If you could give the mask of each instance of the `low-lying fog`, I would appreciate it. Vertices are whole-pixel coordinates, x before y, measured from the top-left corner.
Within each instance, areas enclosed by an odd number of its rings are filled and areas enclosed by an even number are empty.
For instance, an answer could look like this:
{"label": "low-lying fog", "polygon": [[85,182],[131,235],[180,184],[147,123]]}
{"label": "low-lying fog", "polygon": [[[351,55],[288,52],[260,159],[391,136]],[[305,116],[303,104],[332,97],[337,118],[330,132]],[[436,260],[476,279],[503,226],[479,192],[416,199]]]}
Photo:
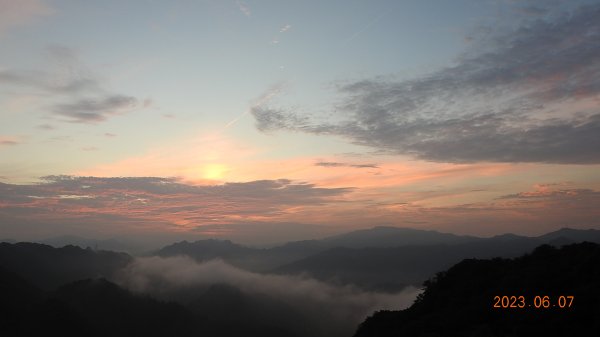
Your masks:
{"label": "low-lying fog", "polygon": [[[211,306],[202,310],[210,310],[216,303],[200,303],[207,298],[202,296],[211,286],[222,285],[239,290],[241,297],[252,299],[245,302],[252,303],[251,313],[252,319],[279,322],[300,335],[308,333],[312,336],[350,336],[364,319],[378,310],[396,310],[405,308],[413,302],[420,290],[411,286],[396,294],[367,292],[351,286],[336,286],[305,277],[297,276],[257,274],[231,266],[220,260],[215,260],[199,263],[188,257],[178,256],[169,258],[153,257],[137,258],[120,273],[117,280],[120,285],[134,292],[146,294],[159,299],[176,301],[194,307]],[[219,314],[235,316],[240,313],[236,307],[227,308]],[[263,309],[268,307],[272,310]]]}

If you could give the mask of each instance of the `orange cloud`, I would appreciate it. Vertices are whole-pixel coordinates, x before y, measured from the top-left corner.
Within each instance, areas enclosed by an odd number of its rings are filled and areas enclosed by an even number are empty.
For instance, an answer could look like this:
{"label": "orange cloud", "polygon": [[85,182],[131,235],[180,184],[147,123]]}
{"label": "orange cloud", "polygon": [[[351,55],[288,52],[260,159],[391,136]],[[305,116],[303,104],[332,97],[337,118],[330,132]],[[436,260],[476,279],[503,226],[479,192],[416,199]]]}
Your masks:
{"label": "orange cloud", "polygon": [[[222,237],[235,236],[235,233],[218,230],[232,224],[273,224],[290,223],[324,225],[348,230],[379,225],[391,225],[442,230],[460,233],[484,235],[510,232],[537,234],[565,226],[586,228],[600,226],[600,190],[571,188],[560,185],[538,185],[535,190],[506,195],[492,200],[442,206],[426,206],[410,199],[419,200],[424,197],[418,193],[401,195],[395,198],[375,191],[360,192],[355,189],[318,187],[313,184],[293,182],[289,180],[262,180],[243,183],[228,183],[220,185],[191,185],[176,179],[158,178],[106,178],[63,177],[47,177],[45,183],[33,185],[0,184],[0,217],[5,220],[0,225],[3,230],[22,231],[78,232],[88,227],[100,231],[110,231],[180,233],[195,233],[204,226],[215,235]],[[425,198],[433,192],[424,192]]]}

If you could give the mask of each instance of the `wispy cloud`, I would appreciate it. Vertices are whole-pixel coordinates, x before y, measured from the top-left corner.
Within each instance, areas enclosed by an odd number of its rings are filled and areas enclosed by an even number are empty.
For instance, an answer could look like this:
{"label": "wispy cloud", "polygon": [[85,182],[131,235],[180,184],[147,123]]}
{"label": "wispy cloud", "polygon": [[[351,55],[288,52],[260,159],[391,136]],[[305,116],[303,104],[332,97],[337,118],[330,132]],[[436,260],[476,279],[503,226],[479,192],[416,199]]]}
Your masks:
{"label": "wispy cloud", "polygon": [[[52,116],[59,117],[61,121],[92,124],[105,121],[109,118],[139,109],[147,108],[153,103],[149,98],[140,102],[137,98],[127,95],[111,93],[105,86],[99,77],[82,64],[76,52],[70,48],[60,45],[53,45],[46,48],[46,52],[51,62],[47,70],[26,70],[8,69],[0,70],[0,83],[17,88],[23,87],[37,90],[44,95],[53,98],[49,111]],[[62,100],[64,103],[55,103],[56,100]]]}
{"label": "wispy cloud", "polygon": [[356,31],[349,37],[345,40],[344,39],[343,43],[346,44],[357,38],[358,36],[368,30],[373,26],[383,19],[383,17],[390,13],[387,11],[385,11],[375,17],[369,22]]}
{"label": "wispy cloud", "polygon": [[38,129],[45,130],[54,130],[57,128],[53,126],[53,125],[45,123],[46,124],[42,124],[38,125]]}
{"label": "wispy cloud", "polygon": [[17,139],[19,138],[8,136],[0,136],[0,147],[3,146],[11,146],[19,144],[21,142]]}
{"label": "wispy cloud", "polygon": [[30,69],[6,69],[0,70],[0,82],[8,85],[29,87],[56,94],[62,94],[67,95],[81,93],[88,91],[96,91],[101,90],[101,84],[98,78],[84,65],[80,61],[75,51],[65,46],[59,45],[50,45],[43,50],[50,62],[44,70]]}
{"label": "wispy cloud", "polygon": [[600,201],[600,192],[591,189],[577,188],[579,189],[569,188],[560,184],[543,184],[539,185],[535,185],[533,190],[506,195],[499,197],[498,200],[522,200],[520,201],[532,200],[543,201],[543,200],[555,202],[571,200],[576,200],[579,198],[585,199],[589,198]]}
{"label": "wispy cloud", "polygon": [[237,117],[228,122],[223,129],[226,129],[237,123],[237,121],[246,115],[253,112],[255,109],[259,109],[265,105],[270,101],[276,96],[282,92],[286,83],[280,82],[273,85],[256,99],[254,101],[250,107],[245,111]]}
{"label": "wispy cloud", "polygon": [[282,33],[286,32],[292,28],[293,27],[289,24],[287,24],[281,28],[279,32]]}
{"label": "wispy cloud", "polygon": [[78,75],[72,76],[72,75],[68,78],[59,79],[57,74],[50,73],[45,71],[29,70],[18,71],[12,70],[0,70],[0,83],[19,86],[27,86],[55,93],[62,93],[64,94],[80,92],[91,89],[96,89],[98,85],[97,81],[95,79],[82,77]]}
{"label": "wispy cloud", "polygon": [[361,168],[379,168],[379,166],[375,164],[352,164],[340,162],[318,162],[314,164],[316,165],[314,166],[329,167],[342,167]]}
{"label": "wispy cloud", "polygon": [[600,92],[600,45],[598,36],[600,29],[600,4],[580,8],[565,16],[533,21],[507,34],[495,37],[478,53],[476,48],[464,54],[455,65],[412,80],[392,81],[379,78],[358,81],[341,85],[339,91],[346,99],[335,107],[337,122],[317,122],[296,113],[264,106],[252,110],[259,131],[289,130],[344,137],[357,144],[368,146],[390,153],[404,154],[431,161],[450,162],[532,162],[589,164],[600,163],[600,147],[593,145],[600,143],[600,115],[597,109],[597,96]]}
{"label": "wispy cloud", "polygon": [[271,39],[271,44],[278,44],[280,43],[282,34],[283,34],[289,31],[292,27],[292,25],[290,24],[286,24],[279,29],[279,31],[277,35]]}
{"label": "wispy cloud", "polygon": [[237,0],[239,1],[236,1],[236,5],[237,5],[239,10],[246,16],[249,17],[252,15],[251,10],[245,2],[241,1]]}
{"label": "wispy cloud", "polygon": [[115,95],[102,98],[98,101],[94,100],[81,100],[70,103],[56,105],[53,109],[53,113],[58,116],[65,117],[67,122],[82,123],[95,123],[104,121],[113,116],[123,114],[134,110],[139,107],[137,99],[129,96]]}

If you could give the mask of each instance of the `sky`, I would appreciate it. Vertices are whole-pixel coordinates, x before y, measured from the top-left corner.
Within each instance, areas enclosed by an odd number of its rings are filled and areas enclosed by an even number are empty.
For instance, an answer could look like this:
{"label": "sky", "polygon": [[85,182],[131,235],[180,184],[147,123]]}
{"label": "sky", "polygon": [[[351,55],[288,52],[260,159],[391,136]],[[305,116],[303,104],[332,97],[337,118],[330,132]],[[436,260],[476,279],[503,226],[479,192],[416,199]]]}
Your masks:
{"label": "sky", "polygon": [[538,235],[564,227],[600,229],[600,1],[512,1],[506,0],[434,1],[102,1],[0,0],[0,239],[32,240],[64,235],[100,238],[124,237],[173,239],[222,238],[253,245],[313,238],[374,226],[395,226],[483,236],[505,234]]}

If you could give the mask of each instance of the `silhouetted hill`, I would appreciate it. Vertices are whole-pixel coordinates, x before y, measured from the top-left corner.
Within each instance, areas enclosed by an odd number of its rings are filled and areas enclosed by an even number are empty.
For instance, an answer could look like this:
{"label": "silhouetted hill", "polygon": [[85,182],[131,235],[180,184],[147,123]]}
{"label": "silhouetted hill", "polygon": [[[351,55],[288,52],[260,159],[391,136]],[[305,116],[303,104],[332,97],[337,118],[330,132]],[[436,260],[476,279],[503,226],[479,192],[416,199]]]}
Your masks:
{"label": "silhouetted hill", "polygon": [[[148,337],[171,336],[212,336],[235,337],[249,336],[282,337],[312,336],[310,328],[293,307],[269,298],[262,298],[248,295],[233,287],[224,285],[214,285],[194,296],[194,300],[186,304],[159,301],[144,295],[136,295],[104,279],[86,279],[67,284],[52,292],[44,292],[13,273],[0,268],[0,336],[113,336],[117,337],[140,336]],[[299,336],[292,332],[289,327],[302,332]]]}
{"label": "silhouetted hill", "polygon": [[396,291],[407,285],[418,285],[439,271],[446,269],[464,259],[474,258],[515,257],[526,253],[538,246],[545,243],[557,245],[579,242],[589,237],[593,240],[600,231],[561,230],[541,237],[527,237],[510,234],[501,235],[490,238],[481,238],[462,243],[427,245],[410,245],[388,248],[364,248],[360,249],[342,248],[329,249],[308,257],[274,269],[273,272],[281,274],[307,274],[320,280],[345,284],[352,283],[366,289],[377,290]]}
{"label": "silhouetted hill", "polygon": [[149,336],[196,336],[201,334],[201,320],[194,316],[182,306],[174,303],[164,303],[145,297],[134,295],[103,279],[78,281],[61,287],[55,292],[43,292],[12,273],[0,269],[0,289],[2,296],[0,307],[0,335],[5,336]]}
{"label": "silhouetted hill", "polygon": [[224,284],[214,284],[194,298],[187,306],[193,313],[221,326],[220,331],[215,331],[215,335],[222,336],[279,336],[283,337],[304,336],[311,336],[311,327],[301,313],[297,312],[292,306],[265,296],[247,294],[232,286]]}
{"label": "silhouetted hill", "polygon": [[199,261],[203,261],[217,258],[221,258],[225,259],[243,254],[251,254],[259,250],[236,244],[228,240],[222,240],[208,239],[192,242],[184,241],[172,244],[161,249],[155,255],[166,257],[166,256],[185,255],[196,257]]}
{"label": "silhouetted hill", "polygon": [[[425,283],[425,290],[410,308],[400,311],[383,311],[375,313],[359,326],[354,337],[415,336],[593,336],[600,330],[600,245],[592,243],[580,243],[557,248],[547,245],[540,246],[532,253],[515,259],[465,260]],[[525,308],[493,308],[496,296],[524,296]],[[534,296],[549,296],[551,308],[535,308]],[[572,308],[559,308],[558,296],[574,296]]]}
{"label": "silhouetted hill", "polygon": [[448,233],[442,233],[431,230],[420,230],[416,229],[380,226],[368,229],[359,230],[326,238],[321,240],[326,246],[333,247],[361,248],[372,247],[395,247],[409,245],[457,244],[478,240],[481,238],[470,236],[460,236]]}
{"label": "silhouetted hill", "polygon": [[53,294],[53,298],[64,303],[82,318],[96,335],[103,336],[189,336],[198,335],[201,331],[202,321],[193,315],[183,306],[175,303],[161,302],[145,296],[135,295],[104,279],[88,279],[75,282],[62,286]]}
{"label": "silhouetted hill", "polygon": [[562,229],[539,236],[538,239],[539,239],[545,242],[573,243],[586,241],[600,243],[600,230],[589,229],[587,230],[580,230],[568,228],[562,228]]}
{"label": "silhouetted hill", "polygon": [[183,241],[167,246],[155,253],[160,256],[187,255],[199,261],[205,261],[217,258],[235,266],[255,272],[272,272],[282,274],[306,274],[324,281],[345,284],[352,284],[371,290],[397,291],[408,285],[418,285],[438,271],[445,269],[466,258],[514,257],[523,254],[544,243],[549,243],[557,246],[587,240],[600,242],[600,230],[584,230],[564,229],[538,237],[528,237],[511,234],[506,234],[488,238],[481,238],[405,228],[385,227],[376,227],[371,229],[356,231],[319,240],[298,241],[267,249],[261,249],[242,246],[227,240],[202,240],[194,242]]}
{"label": "silhouetted hill", "polygon": [[154,254],[161,256],[187,255],[199,261],[204,261],[217,258],[221,259],[233,265],[247,270],[261,272],[271,271],[277,268],[322,252],[328,249],[343,247],[350,248],[379,247],[395,247],[407,245],[432,244],[453,244],[481,240],[475,237],[461,236],[433,231],[418,230],[414,229],[389,227],[376,227],[370,229],[360,230],[319,240],[309,240],[290,242],[283,245],[265,249],[260,249],[242,246],[227,240],[201,240],[193,242],[182,241],[165,247],[159,250]]}
{"label": "silhouetted hill", "polygon": [[515,256],[531,250],[535,247],[538,243],[527,240],[504,242],[495,241],[483,242],[475,242],[453,245],[434,245],[408,246],[389,248],[364,248],[360,249],[340,248],[334,248],[276,269],[277,274],[307,274],[315,278],[325,281],[344,284],[351,283],[370,290],[398,291],[408,285],[418,285],[439,271],[445,269],[466,258],[488,258],[498,256]]}
{"label": "silhouetted hill", "polygon": [[95,250],[100,250],[131,253],[144,251],[143,249],[137,245],[124,241],[113,239],[92,239],[71,235],[66,235],[49,238],[39,241],[40,243],[52,246],[56,248],[59,248],[70,245],[77,246],[84,249],[89,247]]}
{"label": "silhouetted hill", "polygon": [[12,272],[0,267],[0,322],[0,335],[9,337],[16,336],[94,336],[93,332],[88,328],[80,316],[62,302],[47,298],[46,293],[29,283],[24,279]]}
{"label": "silhouetted hill", "polygon": [[221,259],[234,266],[252,271],[261,272],[269,271],[279,266],[311,255],[325,249],[318,241],[299,241],[268,249],[262,249],[247,247],[233,243],[228,240],[218,240],[210,239],[192,242],[182,241],[165,247],[157,251],[155,255],[164,257],[182,255],[186,255],[191,257],[200,262],[215,259]]}
{"label": "silhouetted hill", "polygon": [[43,292],[30,284],[19,276],[1,267],[0,268],[0,335],[14,335],[18,326],[26,326],[28,321],[27,317],[33,314],[35,306],[42,302]]}
{"label": "silhouetted hill", "polygon": [[154,255],[165,257],[184,255],[191,257],[200,262],[216,259],[221,259],[232,265],[252,271],[264,271],[272,266],[269,262],[268,256],[260,249],[247,247],[233,243],[228,240],[222,240],[209,239],[192,242],[183,241],[172,244],[157,251]]}
{"label": "silhouetted hill", "polygon": [[116,271],[122,268],[131,261],[131,257],[124,253],[118,253],[107,251],[94,251],[90,249],[84,249],[74,246],[66,246],[62,248],[55,248],[47,245],[23,242],[14,244],[0,243],[0,266],[19,275],[32,284],[46,290],[53,289],[62,284],[87,278],[107,277],[111,278]]}

